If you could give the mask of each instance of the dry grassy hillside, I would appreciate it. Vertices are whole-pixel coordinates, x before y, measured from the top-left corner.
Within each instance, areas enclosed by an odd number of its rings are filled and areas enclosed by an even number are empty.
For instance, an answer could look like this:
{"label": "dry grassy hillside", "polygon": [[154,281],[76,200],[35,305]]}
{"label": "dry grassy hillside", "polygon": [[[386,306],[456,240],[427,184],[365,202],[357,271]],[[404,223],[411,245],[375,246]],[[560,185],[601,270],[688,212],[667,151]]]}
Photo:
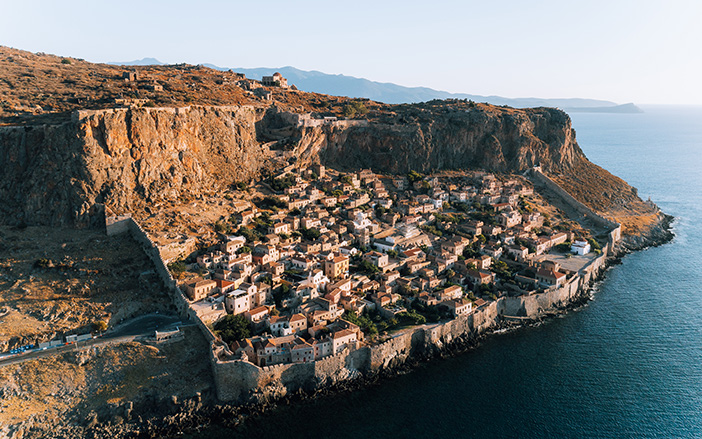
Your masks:
{"label": "dry grassy hillside", "polygon": [[151,263],[136,242],[124,237],[108,237],[99,231],[30,227],[23,229],[5,227],[0,229],[0,313],[0,351],[13,346],[50,339],[55,335],[76,330],[81,333],[90,332],[93,322],[102,321],[112,324],[121,319],[150,312],[168,310],[172,306],[169,296],[150,267]]}
{"label": "dry grassy hillside", "polygon": [[[0,46],[0,124],[9,124],[47,122],[51,123],[64,120],[76,109],[102,109],[115,107],[117,99],[133,99],[142,100],[144,106],[225,105],[252,105],[267,108],[271,103],[237,85],[240,80],[234,71],[224,72],[205,67],[184,64],[161,66],[118,66],[92,63],[73,58],[24,51]],[[273,93],[273,100],[280,108],[298,111],[316,111],[341,114],[345,105],[353,100],[346,98],[272,87],[264,87]],[[126,82],[122,74],[136,71],[142,79]],[[385,106],[365,100],[363,104],[371,109]],[[156,83],[163,87],[163,91],[155,91],[151,88]],[[251,83],[259,82],[244,80]]]}

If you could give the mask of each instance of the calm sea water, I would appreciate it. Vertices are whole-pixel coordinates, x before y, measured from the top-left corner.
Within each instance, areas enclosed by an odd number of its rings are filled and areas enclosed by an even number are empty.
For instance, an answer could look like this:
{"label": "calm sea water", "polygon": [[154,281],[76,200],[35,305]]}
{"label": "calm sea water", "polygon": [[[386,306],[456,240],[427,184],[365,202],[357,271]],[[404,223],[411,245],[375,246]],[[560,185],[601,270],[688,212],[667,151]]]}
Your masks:
{"label": "calm sea water", "polygon": [[367,389],[284,407],[246,422],[243,428],[232,430],[213,428],[195,437],[218,438],[241,437],[274,438],[466,438],[702,438],[702,196],[702,108],[646,107],[643,115],[573,114],[572,118],[580,146],[590,159],[637,187],[642,198],[650,197],[665,211],[677,217],[673,243],[627,256],[622,265],[610,270],[591,303],[579,310],[535,328],[528,328],[490,338],[476,350],[451,359],[431,362],[408,374]]}

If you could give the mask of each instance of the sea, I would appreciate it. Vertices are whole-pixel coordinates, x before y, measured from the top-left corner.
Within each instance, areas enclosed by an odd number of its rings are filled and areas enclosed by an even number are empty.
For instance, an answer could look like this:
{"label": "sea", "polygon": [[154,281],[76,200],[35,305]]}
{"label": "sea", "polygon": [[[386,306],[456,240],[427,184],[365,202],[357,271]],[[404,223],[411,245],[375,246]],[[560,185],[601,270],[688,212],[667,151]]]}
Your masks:
{"label": "sea", "polygon": [[571,115],[579,145],[590,160],[635,186],[643,200],[649,197],[665,212],[675,217],[673,242],[625,256],[621,265],[614,266],[596,286],[592,299],[587,305],[535,327],[529,327],[489,337],[474,350],[448,359],[431,361],[406,374],[382,382],[368,388],[284,406],[247,420],[237,429],[211,428],[185,437],[223,438],[333,438],[337,439],[398,438],[702,438],[702,224],[702,107],[645,106],[642,114],[575,113]]}

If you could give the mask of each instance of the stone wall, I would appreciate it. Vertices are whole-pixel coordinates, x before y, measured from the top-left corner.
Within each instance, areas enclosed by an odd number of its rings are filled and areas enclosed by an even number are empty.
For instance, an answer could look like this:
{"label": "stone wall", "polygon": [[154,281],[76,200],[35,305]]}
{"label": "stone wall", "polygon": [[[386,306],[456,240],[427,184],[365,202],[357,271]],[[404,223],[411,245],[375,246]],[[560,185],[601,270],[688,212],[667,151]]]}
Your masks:
{"label": "stone wall", "polygon": [[610,236],[616,243],[621,237],[621,225],[606,218],[598,214],[588,207],[576,199],[537,168],[533,168],[531,174],[534,179],[554,192],[568,205],[576,211],[585,216],[597,226],[610,230]]}
{"label": "stone wall", "polygon": [[620,226],[600,216],[574,199],[549,179],[537,171],[534,175],[541,175],[543,182],[556,192],[563,196],[564,200],[602,227],[610,227],[609,242],[602,248],[602,253],[587,264],[562,287],[549,289],[542,293],[515,297],[501,297],[482,306],[469,315],[438,324],[423,325],[392,336],[378,345],[346,350],[338,354],[315,362],[274,365],[261,368],[251,363],[233,358],[227,347],[218,342],[212,332],[189,307],[187,300],[171,275],[158,248],[136,221],[127,216],[106,218],[107,235],[129,232],[142,246],[154,263],[157,273],[173,293],[173,300],[181,315],[197,322],[211,346],[210,359],[213,368],[218,398],[223,401],[238,403],[263,402],[277,399],[301,390],[309,392],[341,382],[374,375],[386,369],[391,369],[406,362],[413,357],[435,354],[454,342],[478,336],[496,328],[504,321],[521,322],[539,318],[562,309],[581,297],[596,277],[606,266],[606,260],[614,245],[620,238]]}
{"label": "stone wall", "polygon": [[220,400],[239,403],[260,402],[283,397],[288,394],[302,390],[309,392],[341,382],[374,375],[385,369],[393,368],[419,355],[430,355],[438,352],[447,345],[459,339],[479,335],[495,327],[500,321],[498,311],[502,298],[496,302],[488,303],[471,314],[440,324],[424,325],[393,336],[381,344],[349,350],[311,363],[288,364],[260,367],[241,360],[219,360],[215,354],[211,356],[214,366],[217,393]]}
{"label": "stone wall", "polygon": [[382,343],[344,352],[312,363],[275,365],[262,368],[240,360],[223,361],[212,355],[213,366],[219,400],[240,403],[270,401],[301,390],[309,392],[344,381],[373,375],[404,363],[413,357],[435,354],[454,342],[478,336],[496,328],[504,321],[529,321],[560,310],[579,298],[589,287],[591,281],[604,269],[610,244],[608,244],[601,255],[595,258],[563,287],[549,289],[543,293],[517,297],[502,297],[477,309],[473,313],[439,324],[423,325],[393,336]]}
{"label": "stone wall", "polygon": [[177,284],[176,280],[172,276],[165,261],[162,256],[157,245],[150,239],[148,235],[136,221],[128,215],[122,216],[111,216],[106,218],[106,232],[108,236],[112,236],[123,233],[129,233],[134,240],[141,244],[142,249],[154,264],[154,269],[170,293],[174,305],[181,318],[193,321],[198,325],[209,342],[213,342],[216,338],[212,332],[201,320],[190,306],[186,296]]}

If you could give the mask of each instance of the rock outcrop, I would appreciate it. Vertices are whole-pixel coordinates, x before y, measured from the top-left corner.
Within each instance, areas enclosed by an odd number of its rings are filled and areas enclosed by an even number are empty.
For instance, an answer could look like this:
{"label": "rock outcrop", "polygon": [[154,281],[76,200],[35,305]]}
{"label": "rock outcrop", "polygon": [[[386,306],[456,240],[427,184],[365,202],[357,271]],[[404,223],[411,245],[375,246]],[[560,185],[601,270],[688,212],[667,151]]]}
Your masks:
{"label": "rock outcrop", "polygon": [[57,125],[6,127],[0,129],[0,215],[8,223],[88,225],[96,203],[103,203],[117,213],[141,209],[148,203],[191,198],[229,185],[236,181],[246,181],[256,177],[264,166],[266,149],[256,141],[256,111],[250,107],[188,107],[184,108],[153,108],[83,111],[74,113],[72,121]]}
{"label": "rock outcrop", "polygon": [[563,111],[547,108],[520,110],[486,106],[468,108],[451,106],[449,111],[428,111],[415,119],[402,115],[390,123],[372,123],[367,126],[305,128],[301,139],[318,139],[320,134],[306,131],[324,131],[325,142],[319,149],[320,159],[329,165],[343,169],[370,168],[376,171],[395,173],[405,173],[411,170],[426,172],[441,169],[485,169],[503,172],[522,171],[539,164],[546,170],[557,170],[568,169],[575,161],[585,158],[577,144],[569,117]]}

